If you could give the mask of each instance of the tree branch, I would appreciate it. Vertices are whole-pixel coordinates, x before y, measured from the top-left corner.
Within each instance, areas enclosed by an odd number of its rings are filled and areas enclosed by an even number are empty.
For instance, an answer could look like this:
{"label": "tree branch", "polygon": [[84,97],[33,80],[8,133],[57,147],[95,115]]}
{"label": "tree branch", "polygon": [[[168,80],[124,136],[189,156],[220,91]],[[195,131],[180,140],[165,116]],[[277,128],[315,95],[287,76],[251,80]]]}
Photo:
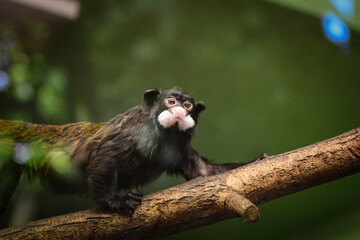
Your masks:
{"label": "tree branch", "polygon": [[142,204],[136,208],[135,213],[123,215],[95,210],[89,210],[50,218],[32,222],[22,226],[0,230],[0,239],[6,238],[17,239],[49,239],[53,238],[66,239],[151,239],[213,223],[242,215],[246,221],[255,221],[259,216],[257,208],[253,203],[258,204],[320,184],[346,176],[360,171],[360,127],[331,139],[289,152],[258,161],[216,176],[198,178],[180,185],[144,197]]}

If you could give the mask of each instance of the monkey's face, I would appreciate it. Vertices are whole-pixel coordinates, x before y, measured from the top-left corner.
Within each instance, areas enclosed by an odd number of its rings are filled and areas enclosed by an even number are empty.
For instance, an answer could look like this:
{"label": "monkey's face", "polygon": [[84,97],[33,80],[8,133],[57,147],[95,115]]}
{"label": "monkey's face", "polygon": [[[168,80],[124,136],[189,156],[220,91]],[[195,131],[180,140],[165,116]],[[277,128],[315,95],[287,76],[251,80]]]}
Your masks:
{"label": "monkey's face", "polygon": [[195,121],[190,114],[192,109],[194,106],[192,99],[187,99],[183,100],[181,95],[176,97],[173,95],[168,95],[163,100],[163,105],[165,106],[165,110],[164,110],[159,114],[157,119],[161,126],[165,128],[176,127],[181,131],[185,131],[195,126]]}
{"label": "monkey's face", "polygon": [[[183,92],[176,90],[168,90],[162,93],[155,89],[151,89],[146,91],[144,95],[144,99],[153,100],[152,104],[152,108],[154,113],[154,117],[159,124],[161,126],[166,129],[172,128],[176,128],[180,131],[184,132],[193,128],[194,128],[197,122],[199,113],[205,109],[205,104],[201,102],[195,103],[193,98],[189,95]],[[145,95],[150,93],[151,91],[152,97],[147,96]]]}

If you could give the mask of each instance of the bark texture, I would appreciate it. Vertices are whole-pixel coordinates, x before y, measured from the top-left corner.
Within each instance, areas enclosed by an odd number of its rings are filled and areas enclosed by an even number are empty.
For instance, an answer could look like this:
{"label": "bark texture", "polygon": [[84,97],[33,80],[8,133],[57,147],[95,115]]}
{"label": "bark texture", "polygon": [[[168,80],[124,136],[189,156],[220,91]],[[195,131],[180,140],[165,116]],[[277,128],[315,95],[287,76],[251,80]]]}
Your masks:
{"label": "bark texture", "polygon": [[170,234],[214,223],[222,220],[239,216],[243,216],[246,221],[257,221],[259,214],[256,205],[269,201],[273,199],[352,174],[360,171],[360,128],[358,128],[333,138],[302,148],[293,151],[270,157],[264,160],[255,162],[216,176],[198,178],[177,186],[146,196],[133,214],[122,214],[102,212],[98,210],[89,210],[50,218],[32,222],[22,226],[0,230],[0,239],[138,239],[153,239]]}

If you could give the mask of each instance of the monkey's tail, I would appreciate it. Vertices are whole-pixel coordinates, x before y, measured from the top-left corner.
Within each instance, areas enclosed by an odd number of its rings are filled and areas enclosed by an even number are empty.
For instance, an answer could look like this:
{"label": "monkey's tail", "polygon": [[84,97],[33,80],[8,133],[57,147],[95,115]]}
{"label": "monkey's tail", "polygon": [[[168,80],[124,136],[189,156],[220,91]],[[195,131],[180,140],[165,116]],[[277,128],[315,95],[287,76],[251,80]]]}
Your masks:
{"label": "monkey's tail", "polygon": [[24,132],[29,127],[29,123],[28,123],[21,121],[4,120],[0,120],[0,136],[9,136],[13,138],[14,138],[20,134],[18,133]]}
{"label": "monkey's tail", "polygon": [[0,136],[6,137],[10,137],[18,142],[25,142],[34,140],[38,139],[47,140],[51,140],[51,138],[55,138],[59,137],[58,130],[59,126],[51,125],[35,124],[23,121],[11,120],[0,120]]}
{"label": "monkey's tail", "polygon": [[59,140],[66,141],[70,141],[75,140],[81,138],[85,138],[97,132],[105,123],[96,123],[84,122],[72,123],[64,125],[53,125],[37,124],[20,121],[4,120],[0,120],[0,136],[9,136],[15,140],[19,142],[31,141],[32,140],[39,139],[51,142],[55,142]]}
{"label": "monkey's tail", "polygon": [[33,139],[39,137],[41,137],[41,133],[36,130],[37,126],[37,124],[34,124],[22,121],[4,120],[0,120],[0,136],[10,137],[15,140],[19,142],[32,140]]}

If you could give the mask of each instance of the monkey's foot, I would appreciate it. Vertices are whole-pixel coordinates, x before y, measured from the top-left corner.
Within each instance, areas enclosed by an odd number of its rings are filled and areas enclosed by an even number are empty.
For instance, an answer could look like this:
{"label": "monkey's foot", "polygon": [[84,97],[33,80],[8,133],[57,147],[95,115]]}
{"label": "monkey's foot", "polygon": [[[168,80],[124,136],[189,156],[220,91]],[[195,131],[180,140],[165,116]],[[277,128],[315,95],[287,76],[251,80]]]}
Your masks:
{"label": "monkey's foot", "polygon": [[122,197],[116,194],[114,194],[110,197],[106,199],[106,204],[110,209],[120,211],[129,211],[134,212],[136,206],[140,204],[142,200],[143,196],[143,194],[134,188],[133,190],[129,192],[129,193]]}
{"label": "monkey's foot", "polygon": [[143,196],[143,194],[139,191],[136,189],[134,189],[130,191],[125,197],[128,197],[126,198],[131,199],[137,202],[141,203]]}
{"label": "monkey's foot", "polygon": [[125,204],[128,208],[129,209],[133,212],[135,208],[134,203],[134,201],[136,205],[140,204],[142,200],[143,196],[143,194],[139,191],[135,189],[132,189],[128,194],[124,196]]}

